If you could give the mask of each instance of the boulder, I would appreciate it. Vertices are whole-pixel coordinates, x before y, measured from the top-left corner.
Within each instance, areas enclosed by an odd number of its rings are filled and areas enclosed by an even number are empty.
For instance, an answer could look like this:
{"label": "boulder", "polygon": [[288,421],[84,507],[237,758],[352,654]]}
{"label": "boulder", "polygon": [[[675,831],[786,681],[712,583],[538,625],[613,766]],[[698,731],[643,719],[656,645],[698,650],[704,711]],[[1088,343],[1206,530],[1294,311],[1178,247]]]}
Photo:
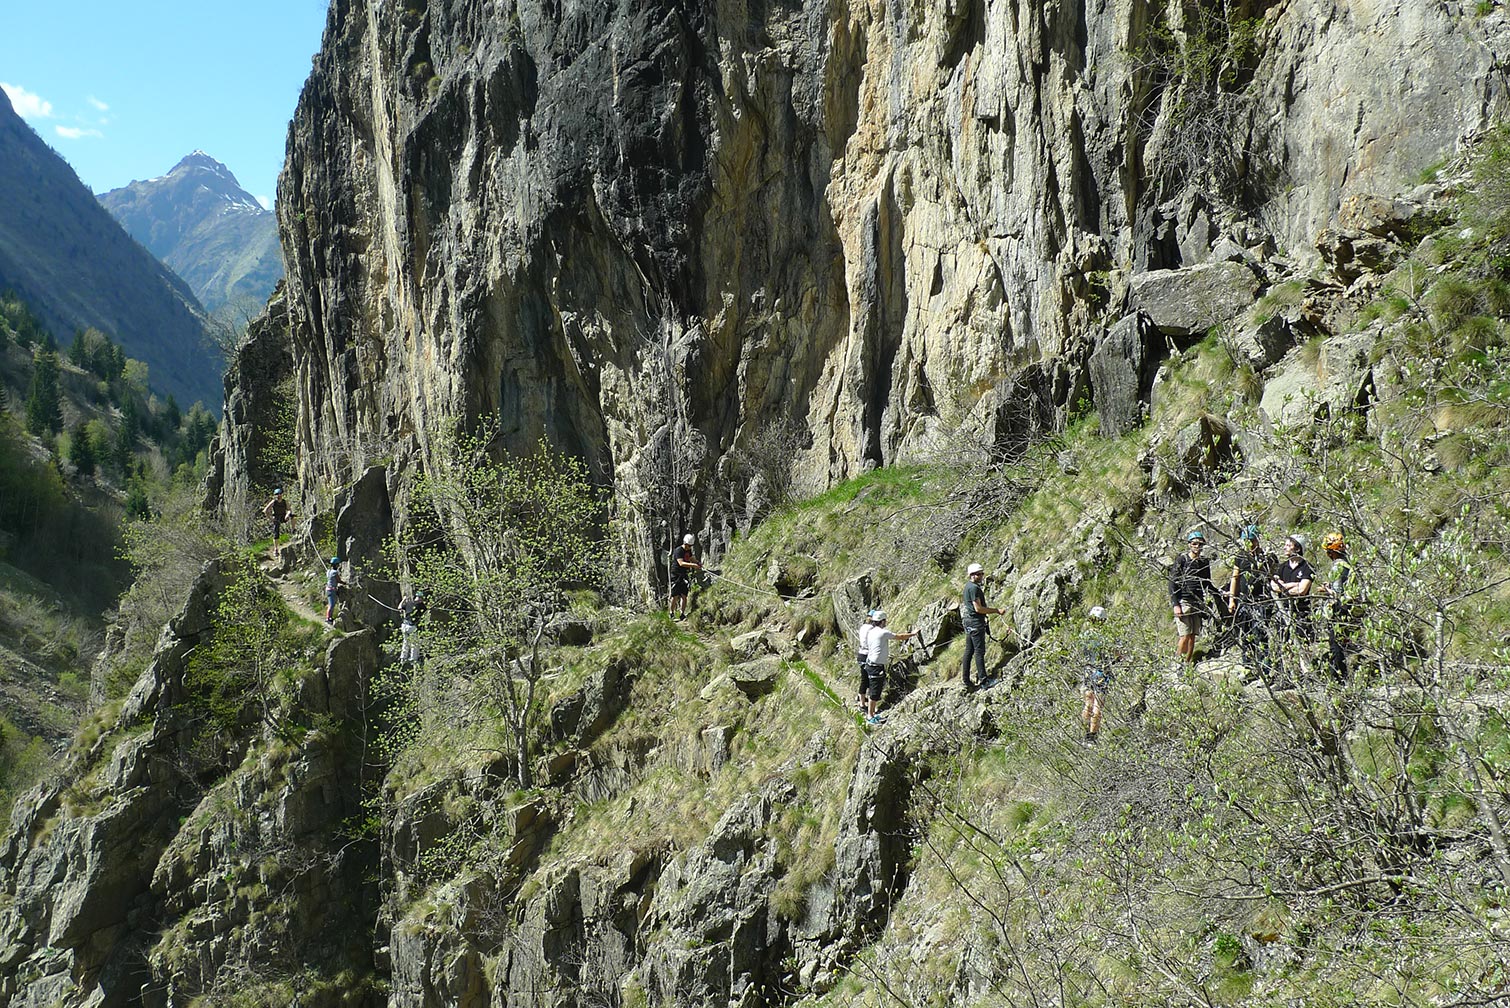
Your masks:
{"label": "boulder", "polygon": [[1292,351],[1276,366],[1277,370],[1265,383],[1260,409],[1271,421],[1288,425],[1365,409],[1372,397],[1373,377],[1367,354],[1375,336],[1373,328],[1362,332],[1328,337],[1314,357],[1299,347]]}
{"label": "boulder", "polygon": [[1245,263],[1222,261],[1173,270],[1153,270],[1131,277],[1129,307],[1147,315],[1154,326],[1167,335],[1179,337],[1204,335],[1211,327],[1229,320],[1253,303],[1261,286],[1259,277]]}
{"label": "boulder", "polygon": [[1163,350],[1163,343],[1151,320],[1145,315],[1136,312],[1121,319],[1101,337],[1090,358],[1089,366],[1093,397],[1100,421],[1102,436],[1115,437],[1134,429],[1143,422],[1144,410]]}
{"label": "boulder", "polygon": [[874,599],[871,574],[863,574],[840,583],[831,593],[834,616],[842,639],[849,642],[855,642],[858,627],[871,607]]}
{"label": "boulder", "polygon": [[748,662],[762,655],[773,655],[782,653],[784,649],[781,640],[773,631],[761,629],[749,632],[732,638],[729,642],[729,649],[735,662]]}
{"label": "boulder", "polygon": [[937,648],[945,645],[963,631],[958,599],[942,599],[924,607],[913,622],[913,626],[921,635],[921,640],[926,641],[931,654]]}
{"label": "boulder", "polygon": [[728,675],[731,682],[752,701],[773,692],[779,681],[782,664],[781,659],[772,657],[735,666],[729,669]]}
{"label": "boulder", "polygon": [[819,565],[814,557],[798,554],[774,557],[767,572],[766,581],[778,594],[789,597],[809,593],[816,583]]}
{"label": "boulder", "polygon": [[1208,483],[1230,470],[1239,461],[1234,432],[1226,421],[1208,413],[1182,428],[1160,443],[1156,452],[1155,482],[1177,493],[1186,493],[1196,486]]}

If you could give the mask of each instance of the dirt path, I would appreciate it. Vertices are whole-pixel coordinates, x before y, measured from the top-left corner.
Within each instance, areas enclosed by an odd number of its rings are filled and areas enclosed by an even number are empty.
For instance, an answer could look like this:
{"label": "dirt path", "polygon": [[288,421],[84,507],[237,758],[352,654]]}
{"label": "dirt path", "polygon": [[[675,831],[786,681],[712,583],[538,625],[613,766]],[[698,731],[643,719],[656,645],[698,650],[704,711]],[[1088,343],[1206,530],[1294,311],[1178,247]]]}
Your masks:
{"label": "dirt path", "polygon": [[[290,578],[275,574],[276,566],[271,560],[264,559],[259,562],[259,567],[268,580],[292,611],[301,617],[317,625],[325,625],[324,612],[315,608],[301,593],[298,583]],[[327,626],[328,630],[333,633],[340,632],[333,626]]]}

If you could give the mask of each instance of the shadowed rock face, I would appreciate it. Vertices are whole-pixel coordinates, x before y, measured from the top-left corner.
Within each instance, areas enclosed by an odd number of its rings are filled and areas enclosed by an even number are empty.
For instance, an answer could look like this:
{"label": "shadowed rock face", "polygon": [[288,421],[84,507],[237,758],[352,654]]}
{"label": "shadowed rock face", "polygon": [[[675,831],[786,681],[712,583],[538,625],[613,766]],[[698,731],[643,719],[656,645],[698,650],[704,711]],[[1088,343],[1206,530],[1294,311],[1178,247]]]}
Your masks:
{"label": "shadowed rock face", "polygon": [[1086,295],[1109,270],[1170,268],[1250,250],[1307,248],[1348,192],[1393,192],[1502,104],[1500,19],[1460,19],[1440,4],[1401,0],[1342,11],[1327,0],[1239,5],[1263,26],[1231,157],[1236,186],[1227,199],[1156,189],[1151,165],[1176,137],[1164,82],[1131,66],[1147,26],[1170,15],[1146,2],[1043,5],[964,0],[936,4],[686,3],[436,2],[405,6],[337,0],[294,123],[279,194],[310,482],[360,473],[366,454],[410,466],[452,417],[499,416],[510,449],[545,440],[582,456],[637,509],[635,546],[647,571],[671,533],[699,528],[716,548],[742,514],[738,454],[763,427],[792,422],[807,434],[795,468],[809,488],[926,451],[940,424],[998,425],[1016,371],[1044,356],[1071,355],[1121,312]]}

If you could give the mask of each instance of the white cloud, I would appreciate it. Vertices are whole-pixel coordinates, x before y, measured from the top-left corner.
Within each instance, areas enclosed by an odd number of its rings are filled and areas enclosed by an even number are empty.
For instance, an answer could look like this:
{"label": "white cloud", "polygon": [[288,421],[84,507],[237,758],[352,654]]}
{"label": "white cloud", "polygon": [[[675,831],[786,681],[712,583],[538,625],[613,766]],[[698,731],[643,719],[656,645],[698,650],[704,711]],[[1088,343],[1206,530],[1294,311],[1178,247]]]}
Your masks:
{"label": "white cloud", "polygon": [[91,95],[86,99],[89,104],[99,112],[104,112],[109,110],[110,105]]}
{"label": "white cloud", "polygon": [[258,195],[254,197],[260,205],[266,210],[273,210],[273,202],[270,197],[263,195]]}
{"label": "white cloud", "polygon": [[57,135],[65,139],[76,140],[88,137],[99,138],[103,137],[103,133],[95,129],[68,127],[57,125],[53,128]]}
{"label": "white cloud", "polygon": [[0,86],[9,98],[18,115],[25,119],[39,119],[52,117],[53,111],[51,103],[17,85],[0,82]]}

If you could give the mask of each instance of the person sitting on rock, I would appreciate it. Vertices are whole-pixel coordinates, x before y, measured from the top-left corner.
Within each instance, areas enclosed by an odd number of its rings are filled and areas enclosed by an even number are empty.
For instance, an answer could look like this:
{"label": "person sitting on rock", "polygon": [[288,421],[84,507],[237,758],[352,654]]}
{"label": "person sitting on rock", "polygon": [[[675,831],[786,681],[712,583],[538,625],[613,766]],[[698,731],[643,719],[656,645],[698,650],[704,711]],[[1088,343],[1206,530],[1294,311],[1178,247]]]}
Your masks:
{"label": "person sitting on rock", "polygon": [[1187,536],[1188,552],[1176,558],[1169,580],[1169,592],[1178,640],[1177,652],[1186,663],[1195,662],[1196,639],[1201,630],[1206,613],[1206,596],[1217,592],[1211,577],[1210,562],[1203,552],[1206,542],[1203,531],[1193,530]]}
{"label": "person sitting on rock", "polygon": [[864,669],[864,686],[867,703],[867,725],[875,725],[881,723],[877,711],[886,684],[886,667],[889,657],[890,642],[910,640],[918,632],[895,633],[887,628],[887,614],[882,610],[875,610],[872,614],[874,624],[867,638],[869,660]]}

